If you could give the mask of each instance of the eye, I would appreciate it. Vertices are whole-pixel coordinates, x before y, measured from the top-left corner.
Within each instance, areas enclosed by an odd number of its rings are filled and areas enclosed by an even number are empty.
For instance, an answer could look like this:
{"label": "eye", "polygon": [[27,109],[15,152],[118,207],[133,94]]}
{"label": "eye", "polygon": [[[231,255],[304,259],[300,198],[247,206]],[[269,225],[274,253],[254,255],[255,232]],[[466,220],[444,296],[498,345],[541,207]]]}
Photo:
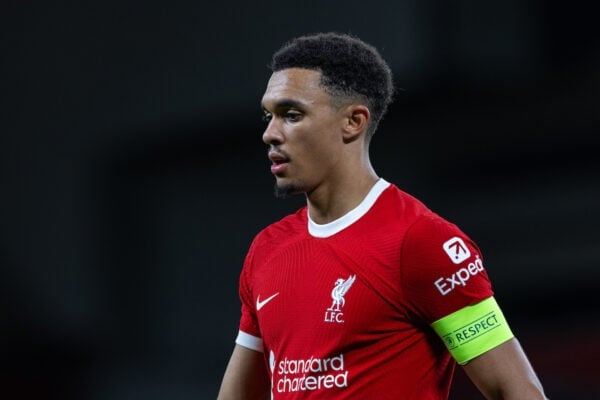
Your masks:
{"label": "eye", "polygon": [[262,120],[267,123],[270,122],[272,118],[272,114],[267,112],[264,112],[263,117],[262,115]]}
{"label": "eye", "polygon": [[284,114],[284,118],[289,122],[293,122],[292,123],[300,121],[303,115],[303,114],[297,111],[289,110]]}

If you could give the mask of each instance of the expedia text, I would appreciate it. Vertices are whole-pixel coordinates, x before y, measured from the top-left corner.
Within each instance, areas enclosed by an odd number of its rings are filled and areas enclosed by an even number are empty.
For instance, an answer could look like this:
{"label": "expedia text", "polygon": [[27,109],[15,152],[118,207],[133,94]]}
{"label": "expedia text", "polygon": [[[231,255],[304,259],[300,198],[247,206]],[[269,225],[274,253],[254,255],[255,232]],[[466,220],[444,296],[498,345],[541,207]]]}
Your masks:
{"label": "expedia text", "polygon": [[461,268],[449,277],[441,277],[434,282],[434,284],[440,293],[445,296],[457,287],[460,286],[465,286],[471,277],[484,270],[482,261],[477,255],[475,261],[470,263],[465,267]]}

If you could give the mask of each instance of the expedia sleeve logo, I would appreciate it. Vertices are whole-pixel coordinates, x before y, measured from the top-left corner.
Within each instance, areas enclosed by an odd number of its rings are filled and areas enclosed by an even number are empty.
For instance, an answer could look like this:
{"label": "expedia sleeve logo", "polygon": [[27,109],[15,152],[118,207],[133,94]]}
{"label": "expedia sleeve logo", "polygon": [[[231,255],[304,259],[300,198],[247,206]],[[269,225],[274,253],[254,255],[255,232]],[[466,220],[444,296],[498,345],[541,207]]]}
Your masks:
{"label": "expedia sleeve logo", "polygon": [[482,261],[477,255],[474,261],[470,263],[465,267],[459,269],[454,273],[451,276],[438,278],[434,283],[439,292],[444,296],[448,294],[457,287],[465,286],[471,278],[484,270]]}
{"label": "expedia sleeve logo", "polygon": [[471,255],[470,251],[461,238],[458,237],[454,237],[447,241],[443,244],[443,248],[451,260],[455,264],[459,264],[464,261],[468,259]]}
{"label": "expedia sleeve logo", "polygon": [[[474,260],[464,267],[461,268],[451,275],[446,277],[441,277],[435,280],[434,284],[438,291],[444,296],[448,294],[457,287],[466,286],[467,282],[474,276],[484,270],[482,262],[478,254],[476,255]],[[455,264],[460,264],[471,257],[471,252],[462,239],[458,237],[454,237],[444,243],[442,247],[450,259]]]}

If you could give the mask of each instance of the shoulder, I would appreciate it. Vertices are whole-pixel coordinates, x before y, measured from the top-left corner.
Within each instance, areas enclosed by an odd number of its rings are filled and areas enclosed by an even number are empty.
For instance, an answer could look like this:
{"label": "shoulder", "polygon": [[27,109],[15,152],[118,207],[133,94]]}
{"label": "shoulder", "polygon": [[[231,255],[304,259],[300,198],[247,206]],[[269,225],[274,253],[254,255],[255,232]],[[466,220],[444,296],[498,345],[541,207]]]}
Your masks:
{"label": "shoulder", "polygon": [[481,252],[473,240],[456,225],[434,213],[430,212],[418,216],[407,229],[402,246],[402,257],[403,265],[410,270],[414,268],[418,271],[419,275],[426,274],[429,270],[436,273],[453,271],[457,266],[469,260],[474,261],[482,258]]}
{"label": "shoulder", "polygon": [[300,232],[305,232],[307,228],[307,207],[302,207],[295,212],[286,216],[283,218],[267,226],[258,233],[255,238],[255,241],[268,241],[271,239],[275,238],[291,236]]}
{"label": "shoulder", "polygon": [[490,281],[484,266],[481,252],[473,240],[454,224],[432,213],[422,216],[415,221],[406,234],[402,249],[402,279],[404,289],[410,294],[411,302],[428,321],[433,321],[465,306],[474,304],[483,299],[493,295]]}
{"label": "shoulder", "polygon": [[399,223],[404,227],[403,231],[421,217],[433,214],[426,205],[416,198],[400,189],[395,184],[390,184],[382,194],[373,208],[373,213],[375,217],[381,220],[381,222],[385,221],[391,223]]}
{"label": "shoulder", "polygon": [[390,219],[400,223],[403,227],[403,232],[406,237],[408,245],[423,244],[436,239],[443,238],[449,235],[464,235],[464,233],[455,225],[431,210],[420,200],[408,193],[400,189],[395,184],[391,184],[382,195],[381,200],[378,205],[381,212],[386,213]]}
{"label": "shoulder", "polygon": [[308,222],[307,217],[307,211],[306,207],[302,207],[294,213],[287,216],[269,225],[260,231],[254,238],[250,247],[249,254],[255,257],[259,255],[263,258],[278,248],[285,247],[286,244],[296,240],[301,236],[306,235]]}

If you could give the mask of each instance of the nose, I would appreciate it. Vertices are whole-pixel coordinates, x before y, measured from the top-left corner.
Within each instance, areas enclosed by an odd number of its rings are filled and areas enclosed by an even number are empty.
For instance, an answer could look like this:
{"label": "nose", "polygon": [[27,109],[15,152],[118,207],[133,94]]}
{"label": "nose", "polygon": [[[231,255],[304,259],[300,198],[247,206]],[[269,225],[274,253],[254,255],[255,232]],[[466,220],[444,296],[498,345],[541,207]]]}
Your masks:
{"label": "nose", "polygon": [[276,118],[272,118],[269,122],[264,132],[263,131],[262,139],[265,144],[270,145],[277,145],[283,143],[283,136],[279,128]]}

